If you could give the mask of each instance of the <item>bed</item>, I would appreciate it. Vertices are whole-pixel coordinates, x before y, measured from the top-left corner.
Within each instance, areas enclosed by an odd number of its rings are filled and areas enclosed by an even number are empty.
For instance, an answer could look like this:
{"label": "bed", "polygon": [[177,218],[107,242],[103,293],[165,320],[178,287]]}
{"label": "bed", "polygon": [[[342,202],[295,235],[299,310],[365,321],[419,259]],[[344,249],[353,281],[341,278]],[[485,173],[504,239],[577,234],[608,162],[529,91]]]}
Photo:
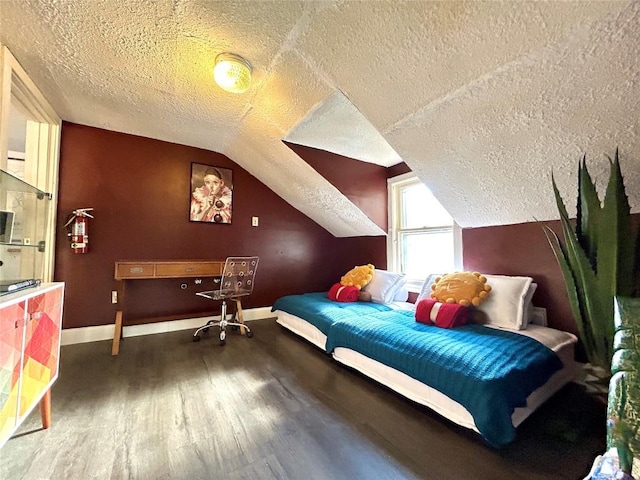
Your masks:
{"label": "bed", "polygon": [[[273,306],[279,324],[331,355],[335,360],[358,371],[414,401],[428,407],[459,425],[477,431],[489,445],[499,448],[515,440],[517,426],[564,385],[572,380],[575,374],[574,349],[577,339],[573,334],[527,322],[526,328],[513,330],[491,324],[477,325],[473,324],[453,329],[442,329],[416,322],[414,317],[415,305],[407,302],[393,302],[390,296],[387,302],[366,302],[340,303],[329,300],[325,291],[282,297]],[[526,289],[531,290],[531,281]]]}

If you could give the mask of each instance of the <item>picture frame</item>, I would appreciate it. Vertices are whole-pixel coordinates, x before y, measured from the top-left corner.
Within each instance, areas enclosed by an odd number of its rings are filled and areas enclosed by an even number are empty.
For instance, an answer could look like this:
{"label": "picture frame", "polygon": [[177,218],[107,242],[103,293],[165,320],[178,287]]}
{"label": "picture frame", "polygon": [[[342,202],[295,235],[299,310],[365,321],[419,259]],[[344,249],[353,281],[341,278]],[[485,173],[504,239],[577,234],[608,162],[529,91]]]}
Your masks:
{"label": "picture frame", "polygon": [[222,224],[231,224],[232,220],[233,186],[233,173],[231,169],[203,164],[191,163],[190,200],[189,221]]}

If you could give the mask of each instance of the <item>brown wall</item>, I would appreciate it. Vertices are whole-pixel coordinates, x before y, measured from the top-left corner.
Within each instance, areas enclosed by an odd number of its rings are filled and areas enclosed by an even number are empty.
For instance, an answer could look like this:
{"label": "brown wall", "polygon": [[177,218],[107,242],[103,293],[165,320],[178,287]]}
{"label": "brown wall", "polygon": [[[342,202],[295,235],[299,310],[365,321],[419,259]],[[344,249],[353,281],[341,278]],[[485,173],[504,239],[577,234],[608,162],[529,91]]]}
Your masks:
{"label": "brown wall", "polygon": [[387,169],[387,176],[388,178],[392,178],[402,174],[408,173],[412,171],[409,167],[405,162],[401,162],[401,163],[395,165],[388,168]]}
{"label": "brown wall", "polygon": [[[533,222],[521,224],[468,229],[463,229],[463,260],[465,269],[494,274],[525,275],[533,277],[538,287],[533,299],[535,305],[546,308],[549,325],[556,328],[577,333],[577,329],[568,303],[568,299],[562,273],[544,234],[541,224]],[[549,226],[562,238],[560,221],[541,222]],[[634,214],[631,219],[635,230],[640,224],[640,214]]]}
{"label": "brown wall", "polygon": [[[199,149],[64,122],[61,150],[55,280],[66,282],[64,328],[113,323],[116,307],[110,303],[110,292],[115,289],[112,266],[117,259],[192,258],[223,258],[229,255],[259,255],[261,259],[255,293],[245,301],[247,307],[268,306],[281,295],[328,289],[345,271],[358,264],[386,265],[386,237],[361,237],[337,239],[284,201],[251,175],[223,155]],[[533,304],[547,308],[549,323],[554,327],[575,332],[561,273],[539,223],[463,229],[463,268],[487,273],[532,276],[539,285]],[[188,221],[191,162],[231,168],[234,176],[233,225],[218,225]],[[131,319],[202,312],[212,307],[209,301],[195,297],[194,293],[205,288],[187,280],[188,290],[178,288],[185,280],[128,281],[126,315]],[[80,207],[95,207],[95,217],[90,226],[90,254],[76,255],[70,251],[63,225],[69,212]],[[377,188],[368,190],[361,186],[348,186],[364,178],[355,166],[369,168],[362,162],[351,160],[342,181],[334,180],[342,191],[366,191],[369,197],[381,196],[375,216],[384,208],[384,224],[386,228],[386,182],[369,182]],[[335,155],[309,148],[302,156],[325,175]],[[260,227],[250,227],[252,215],[260,218]],[[557,231],[559,222],[547,222]]]}
{"label": "brown wall", "polygon": [[[534,222],[524,224],[462,229],[464,270],[479,271],[483,273],[496,274],[531,276],[538,285],[533,301],[534,305],[546,308],[549,326],[576,333],[576,326],[573,320],[561,271],[544,234],[542,226]],[[559,222],[544,222],[559,233]]]}
{"label": "brown wall", "polygon": [[388,223],[387,182],[387,168],[318,149],[284,142],[290,148],[310,165],[364,212],[370,219],[386,232]]}
{"label": "brown wall", "polygon": [[[260,261],[255,292],[242,304],[247,307],[270,306],[277,297],[287,294],[326,290],[354,265],[371,262],[377,265],[386,265],[385,237],[336,238],[283,200],[250,174],[223,155],[205,150],[68,123],[64,123],[62,133],[55,273],[55,280],[67,282],[63,325],[67,328],[113,323],[116,307],[110,303],[110,292],[116,288],[113,274],[115,261],[121,259],[172,259],[224,258],[229,255],[260,255]],[[210,285],[196,285],[189,279],[186,291],[178,288],[184,280],[128,281],[125,315],[132,319],[201,312],[212,308],[211,302],[195,296],[195,292],[206,289]],[[233,224],[221,225],[188,221],[191,162],[233,169]],[[83,207],[93,207],[95,216],[90,225],[90,252],[84,255],[72,254],[63,225],[70,211]],[[251,216],[259,216],[260,227],[251,227]]]}

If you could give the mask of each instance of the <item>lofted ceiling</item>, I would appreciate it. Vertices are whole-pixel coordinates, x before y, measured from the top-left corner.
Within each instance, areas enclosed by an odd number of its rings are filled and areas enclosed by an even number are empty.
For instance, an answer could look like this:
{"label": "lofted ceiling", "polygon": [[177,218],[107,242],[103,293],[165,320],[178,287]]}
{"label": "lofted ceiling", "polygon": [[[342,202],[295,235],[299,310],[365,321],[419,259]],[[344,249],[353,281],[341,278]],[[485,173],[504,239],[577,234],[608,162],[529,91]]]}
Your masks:
{"label": "lofted ceiling", "polygon": [[[64,120],[221,152],[254,175],[280,196],[336,236],[381,235],[385,233],[339,191],[285,145],[283,139],[387,166],[403,160],[418,174],[462,228],[557,219],[550,180],[552,170],[564,196],[573,203],[578,161],[585,152],[593,175],[602,187],[608,171],[608,156],[620,147],[622,168],[633,211],[640,211],[640,2],[630,1],[375,1],[316,1],[72,0],[0,0],[0,41],[8,47]],[[211,80],[215,56],[224,50],[244,56],[253,65],[254,83],[246,94],[230,94],[219,89]]]}

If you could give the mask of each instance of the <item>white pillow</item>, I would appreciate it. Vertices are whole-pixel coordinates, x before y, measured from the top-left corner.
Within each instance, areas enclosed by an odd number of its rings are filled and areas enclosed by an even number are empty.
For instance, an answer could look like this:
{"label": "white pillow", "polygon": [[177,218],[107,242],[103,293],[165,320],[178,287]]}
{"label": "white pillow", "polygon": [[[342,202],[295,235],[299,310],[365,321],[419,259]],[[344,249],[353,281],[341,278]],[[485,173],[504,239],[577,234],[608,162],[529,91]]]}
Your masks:
{"label": "white pillow", "polygon": [[[393,299],[394,302],[407,302],[409,296],[409,292],[408,288],[404,285],[402,285],[396,292]],[[406,284],[406,279],[405,282]]]}
{"label": "white pillow", "polygon": [[371,300],[376,303],[391,303],[398,289],[402,287],[406,282],[405,274],[383,270],[375,269],[373,277],[369,284],[368,284],[362,289],[371,294]]}
{"label": "white pillow", "polygon": [[532,282],[532,278],[528,277],[493,275],[483,274],[487,279],[486,283],[492,287],[491,291],[485,301],[479,306],[474,308],[486,315],[486,323],[490,325],[509,330],[521,330],[525,329],[527,325],[528,317],[525,312],[528,310],[527,298],[529,303],[535,289],[531,289]]}
{"label": "white pillow", "polygon": [[548,325],[546,311],[546,309],[541,307],[532,306],[532,308],[529,317],[529,325],[549,326]]}
{"label": "white pillow", "polygon": [[533,315],[533,310],[534,306],[532,300],[534,294],[537,288],[537,283],[531,283],[529,289],[526,294],[524,300],[523,321],[523,325],[522,329],[526,329],[529,324]]}
{"label": "white pillow", "polygon": [[426,278],[423,284],[421,291],[416,299],[416,304],[421,300],[425,298],[429,298],[432,291],[431,286],[435,283],[435,279],[440,276],[440,278],[444,274],[429,274]]}

